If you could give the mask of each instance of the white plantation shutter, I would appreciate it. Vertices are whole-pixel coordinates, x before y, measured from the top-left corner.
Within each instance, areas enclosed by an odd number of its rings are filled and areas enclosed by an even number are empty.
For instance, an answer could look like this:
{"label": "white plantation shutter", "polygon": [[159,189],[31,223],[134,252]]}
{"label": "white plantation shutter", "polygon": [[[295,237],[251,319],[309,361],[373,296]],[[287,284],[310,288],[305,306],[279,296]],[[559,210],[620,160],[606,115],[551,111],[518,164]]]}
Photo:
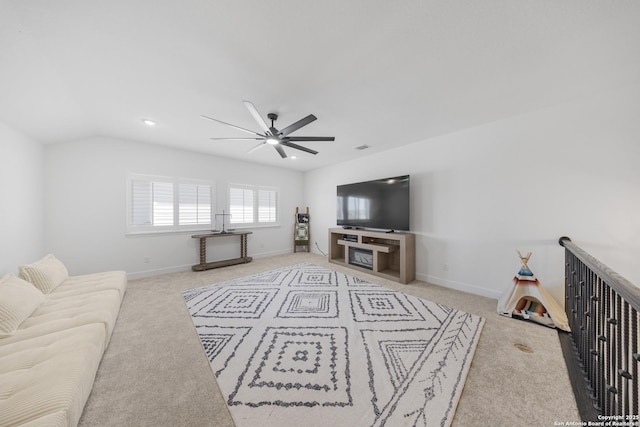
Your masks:
{"label": "white plantation shutter", "polygon": [[213,209],[213,185],[209,182],[178,179],[167,177],[157,177],[133,174],[128,177],[127,200],[127,234],[162,232],[205,229],[211,226],[211,220]]}
{"label": "white plantation shutter", "polygon": [[274,188],[270,188],[248,185],[243,185],[233,184],[229,186],[229,213],[231,214],[230,223],[240,227],[278,225],[278,190]]}
{"label": "white plantation shutter", "polygon": [[275,223],[277,220],[277,191],[273,190],[258,190],[258,223]]}
{"label": "white plantation shutter", "polygon": [[250,224],[254,222],[254,212],[253,208],[254,204],[254,192],[252,189],[240,187],[230,187],[229,194],[229,213],[231,214],[230,223],[235,224]]}
{"label": "white plantation shutter", "polygon": [[173,184],[170,182],[158,182],[140,179],[131,180],[131,224],[138,226],[173,226]]}
{"label": "white plantation shutter", "polygon": [[178,205],[179,225],[202,225],[211,224],[211,188],[209,185],[187,184],[179,184],[179,200]]}
{"label": "white plantation shutter", "polygon": [[173,200],[173,183],[169,182],[152,182],[152,189],[153,223],[154,226],[170,226],[174,225]]}
{"label": "white plantation shutter", "polygon": [[138,226],[152,226],[153,212],[152,202],[153,198],[152,193],[152,182],[144,180],[131,180],[131,209],[130,213],[131,217],[131,224]]}

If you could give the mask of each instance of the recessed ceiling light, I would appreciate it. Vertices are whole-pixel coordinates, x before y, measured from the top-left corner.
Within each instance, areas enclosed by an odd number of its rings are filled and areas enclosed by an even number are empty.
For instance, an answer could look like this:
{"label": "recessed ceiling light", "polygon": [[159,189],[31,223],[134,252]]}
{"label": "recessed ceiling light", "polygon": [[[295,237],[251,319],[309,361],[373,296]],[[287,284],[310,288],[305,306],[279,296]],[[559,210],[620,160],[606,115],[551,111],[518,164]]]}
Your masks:
{"label": "recessed ceiling light", "polygon": [[354,149],[359,150],[364,150],[368,148],[370,148],[370,146],[366,144],[362,144],[362,145],[354,147]]}
{"label": "recessed ceiling light", "polygon": [[293,160],[297,159],[297,156],[291,156],[292,161]]}
{"label": "recessed ceiling light", "polygon": [[145,125],[150,126],[155,126],[156,124],[156,122],[152,120],[148,119],[143,119],[142,121]]}

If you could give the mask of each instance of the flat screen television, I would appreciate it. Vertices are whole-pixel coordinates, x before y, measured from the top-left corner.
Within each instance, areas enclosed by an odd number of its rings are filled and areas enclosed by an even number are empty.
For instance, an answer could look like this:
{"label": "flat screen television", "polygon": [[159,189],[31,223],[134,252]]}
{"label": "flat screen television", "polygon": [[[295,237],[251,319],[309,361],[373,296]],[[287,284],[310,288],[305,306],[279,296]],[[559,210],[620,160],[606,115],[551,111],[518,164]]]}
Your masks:
{"label": "flat screen television", "polygon": [[410,175],[394,177],[386,178],[363,182],[347,184],[337,186],[337,225],[345,227],[376,229],[388,231],[409,231],[410,193]]}

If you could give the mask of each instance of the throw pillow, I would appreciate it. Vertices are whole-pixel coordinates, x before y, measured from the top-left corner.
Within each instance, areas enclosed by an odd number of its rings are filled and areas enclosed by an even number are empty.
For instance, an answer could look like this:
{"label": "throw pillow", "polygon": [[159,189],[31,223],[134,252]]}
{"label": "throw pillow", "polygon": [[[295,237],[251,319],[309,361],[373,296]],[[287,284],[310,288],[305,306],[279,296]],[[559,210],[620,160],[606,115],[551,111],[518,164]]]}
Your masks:
{"label": "throw pillow", "polygon": [[8,274],[0,279],[0,338],[13,335],[17,329],[45,300],[43,293],[27,282],[11,274]]}
{"label": "throw pillow", "polygon": [[32,264],[20,266],[19,269],[20,277],[36,286],[41,292],[46,294],[50,292],[58,286],[69,277],[68,271],[62,262],[57,259],[54,255],[49,254],[40,260]]}

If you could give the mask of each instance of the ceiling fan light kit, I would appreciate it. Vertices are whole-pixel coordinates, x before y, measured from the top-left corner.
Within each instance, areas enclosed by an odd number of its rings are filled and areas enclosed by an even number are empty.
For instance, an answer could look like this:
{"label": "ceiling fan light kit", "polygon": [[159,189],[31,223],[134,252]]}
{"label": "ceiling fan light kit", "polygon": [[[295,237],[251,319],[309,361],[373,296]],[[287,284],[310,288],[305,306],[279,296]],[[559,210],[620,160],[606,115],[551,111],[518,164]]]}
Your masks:
{"label": "ceiling fan light kit", "polygon": [[250,153],[260,148],[266,144],[272,145],[283,159],[288,157],[282,146],[306,152],[315,155],[319,152],[294,143],[297,142],[330,142],[335,141],[335,137],[302,137],[288,136],[292,133],[314,121],[318,118],[312,114],[303,118],[281,130],[275,129],[275,122],[278,118],[277,113],[269,113],[267,116],[271,123],[271,127],[266,123],[254,105],[249,101],[243,101],[243,102],[263,132],[261,133],[246,129],[211,117],[203,115],[201,117],[227,125],[241,131],[252,134],[255,137],[249,138],[210,138],[213,140],[254,140],[262,142],[247,151]]}

